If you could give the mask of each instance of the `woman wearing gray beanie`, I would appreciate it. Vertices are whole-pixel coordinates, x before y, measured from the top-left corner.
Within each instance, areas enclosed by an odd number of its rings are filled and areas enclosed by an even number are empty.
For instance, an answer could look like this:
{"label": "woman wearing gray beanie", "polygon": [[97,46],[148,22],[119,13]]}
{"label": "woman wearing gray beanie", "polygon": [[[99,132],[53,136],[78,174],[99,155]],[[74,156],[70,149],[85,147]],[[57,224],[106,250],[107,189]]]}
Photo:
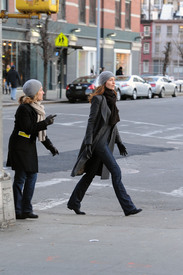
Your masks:
{"label": "woman wearing gray beanie", "polygon": [[15,205],[16,219],[38,218],[38,215],[34,214],[33,211],[31,202],[34,192],[38,169],[38,159],[36,145],[36,141],[37,137],[48,150],[50,150],[53,156],[59,154],[57,149],[53,145],[47,136],[46,133],[47,126],[53,124],[54,120],[54,116],[50,115],[45,118],[45,114],[44,107],[41,103],[44,93],[41,82],[35,79],[30,79],[23,86],[23,91],[25,95],[19,98],[19,102],[20,104],[16,112],[14,128],[9,140],[9,149],[8,153],[7,166],[10,166],[15,172],[13,186],[14,201]]}
{"label": "woman wearing gray beanie", "polygon": [[122,142],[116,124],[120,119],[118,110],[116,104],[115,79],[115,77],[113,73],[109,71],[104,71],[99,76],[99,86],[93,94],[91,94],[89,100],[91,103],[90,113],[86,132],[79,154],[78,158],[71,174],[72,177],[85,173],[80,180],[73,191],[67,205],[70,210],[74,210],[76,214],[85,214],[85,212],[80,211],[81,202],[85,194],[95,175],[100,175],[102,179],[109,179],[109,173],[111,173],[113,187],[119,202],[126,216],[137,214],[143,210],[141,209],[137,209],[126,191],[121,178],[121,170],[112,153],[114,148],[114,144],[116,143],[119,149],[120,154],[126,156],[127,152],[125,147]]}

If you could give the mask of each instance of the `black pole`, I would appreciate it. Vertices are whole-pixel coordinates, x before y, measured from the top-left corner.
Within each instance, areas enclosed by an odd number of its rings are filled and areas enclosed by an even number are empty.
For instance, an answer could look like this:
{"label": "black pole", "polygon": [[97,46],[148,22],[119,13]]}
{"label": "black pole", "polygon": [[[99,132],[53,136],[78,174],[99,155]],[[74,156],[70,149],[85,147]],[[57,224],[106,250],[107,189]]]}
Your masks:
{"label": "black pole", "polygon": [[62,57],[62,49],[61,47],[60,54],[60,99],[62,96],[62,80],[63,82],[62,69],[63,65],[62,62],[63,64]]}

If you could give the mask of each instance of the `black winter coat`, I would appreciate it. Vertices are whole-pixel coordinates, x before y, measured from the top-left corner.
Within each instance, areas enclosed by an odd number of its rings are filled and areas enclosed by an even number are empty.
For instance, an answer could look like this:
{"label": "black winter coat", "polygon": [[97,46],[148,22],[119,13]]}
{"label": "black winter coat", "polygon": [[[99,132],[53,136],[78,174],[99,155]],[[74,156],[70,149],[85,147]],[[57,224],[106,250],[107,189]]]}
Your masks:
{"label": "black winter coat", "polygon": [[[92,157],[89,160],[86,156],[86,145],[91,143],[92,147],[92,152],[94,151],[96,146],[100,139],[104,134],[104,131],[106,123],[108,107],[107,102],[105,96],[101,95],[97,95],[92,98],[92,102],[91,105],[89,118],[85,136],[81,146],[77,161],[71,173],[71,176],[81,175],[87,171],[87,169],[92,169],[92,163],[97,160]],[[116,143],[122,143],[118,130],[116,125],[115,125],[112,130],[109,143],[109,147],[112,152],[113,152],[115,142]],[[106,179],[109,178],[109,172],[105,166],[101,163],[99,163],[99,165],[97,175],[100,175],[102,179]]]}
{"label": "black winter coat", "polygon": [[10,69],[7,74],[7,80],[8,86],[10,83],[12,88],[17,88],[17,82],[18,82],[20,86],[21,84],[21,82],[20,77],[18,73],[18,72],[13,69]]}
{"label": "black winter coat", "polygon": [[[22,170],[28,172],[34,173],[38,172],[38,161],[36,145],[36,140],[39,131],[44,130],[48,127],[45,121],[37,122],[37,112],[28,104],[21,104],[18,108],[15,115],[15,120],[14,129],[10,137],[9,141],[8,156],[6,165],[11,167],[14,170]],[[46,141],[42,142],[48,150],[50,144],[52,144],[50,140],[46,136]]]}

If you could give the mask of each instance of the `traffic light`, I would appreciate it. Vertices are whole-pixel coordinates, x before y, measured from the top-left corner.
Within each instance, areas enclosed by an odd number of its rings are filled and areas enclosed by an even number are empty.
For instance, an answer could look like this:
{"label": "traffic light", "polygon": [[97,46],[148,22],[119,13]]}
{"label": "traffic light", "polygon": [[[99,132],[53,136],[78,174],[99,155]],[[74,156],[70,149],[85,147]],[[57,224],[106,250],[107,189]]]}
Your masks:
{"label": "traffic light", "polygon": [[16,0],[16,8],[19,12],[24,13],[49,13],[47,14],[53,13],[57,13],[59,9],[59,0],[28,0],[30,1],[24,0]]}

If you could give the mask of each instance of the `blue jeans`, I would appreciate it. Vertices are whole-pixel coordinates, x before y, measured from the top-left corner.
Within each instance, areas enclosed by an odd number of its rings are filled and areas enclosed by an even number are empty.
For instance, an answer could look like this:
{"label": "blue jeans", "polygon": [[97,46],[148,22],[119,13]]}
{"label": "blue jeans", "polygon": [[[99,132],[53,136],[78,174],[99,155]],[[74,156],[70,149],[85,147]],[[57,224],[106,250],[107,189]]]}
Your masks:
{"label": "blue jeans", "polygon": [[11,88],[11,99],[16,100],[16,94],[17,88]]}
{"label": "blue jeans", "polygon": [[29,213],[33,211],[31,202],[33,195],[37,178],[37,173],[31,173],[23,171],[15,171],[15,173],[13,185],[14,200],[15,206],[15,210],[16,214]]}
{"label": "blue jeans", "polygon": [[101,147],[99,146],[95,148],[94,155],[91,157],[95,159],[92,162],[91,170],[90,168],[86,173],[80,180],[76,186],[68,202],[69,206],[79,208],[80,210],[81,202],[88,188],[96,174],[100,162],[102,161],[105,165],[111,174],[112,178],[112,182],[115,193],[122,208],[125,214],[127,214],[132,210],[136,208],[132,201],[130,197],[127,193],[122,181],[120,168],[115,159],[107,144],[106,144]]}

